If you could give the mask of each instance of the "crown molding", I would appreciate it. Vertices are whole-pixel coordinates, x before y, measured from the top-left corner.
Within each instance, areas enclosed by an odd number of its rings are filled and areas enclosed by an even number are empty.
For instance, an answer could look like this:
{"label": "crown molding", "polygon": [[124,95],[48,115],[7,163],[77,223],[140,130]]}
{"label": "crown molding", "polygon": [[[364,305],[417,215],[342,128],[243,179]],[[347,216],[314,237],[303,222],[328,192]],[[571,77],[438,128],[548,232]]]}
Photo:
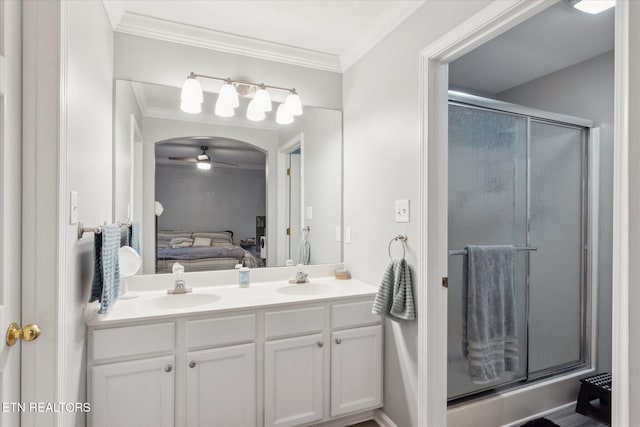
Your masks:
{"label": "crown molding", "polygon": [[235,54],[333,72],[343,72],[337,55],[329,54],[232,34],[184,24],[125,11],[114,30],[117,32],[161,40]]}
{"label": "crown molding", "polygon": [[423,6],[426,0],[411,2],[390,2],[383,13],[380,14],[377,19],[372,22],[367,27],[353,43],[339,56],[341,67],[343,72],[351,67],[384,39],[410,16]]}

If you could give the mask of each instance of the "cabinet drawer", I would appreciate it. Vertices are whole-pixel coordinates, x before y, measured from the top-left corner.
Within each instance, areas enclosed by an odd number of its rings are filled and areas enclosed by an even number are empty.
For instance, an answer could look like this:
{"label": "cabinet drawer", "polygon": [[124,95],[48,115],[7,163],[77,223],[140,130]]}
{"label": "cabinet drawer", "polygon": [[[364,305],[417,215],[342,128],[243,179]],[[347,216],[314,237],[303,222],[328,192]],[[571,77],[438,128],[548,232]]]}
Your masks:
{"label": "cabinet drawer", "polygon": [[323,331],[324,323],[324,307],[314,307],[301,309],[272,312],[265,313],[265,339],[281,337],[319,332]]}
{"label": "cabinet drawer", "polygon": [[381,317],[372,313],[373,300],[365,301],[333,305],[331,309],[332,313],[332,328],[336,329],[356,327],[358,326],[376,324],[381,322]]}
{"label": "cabinet drawer", "polygon": [[187,347],[190,349],[202,347],[209,347],[236,344],[255,341],[255,326],[256,320],[255,315],[248,315],[211,319],[195,320],[187,322]]}
{"label": "cabinet drawer", "polygon": [[175,323],[162,323],[160,324],[154,324],[126,327],[94,330],[92,334],[92,341],[93,359],[96,361],[107,359],[172,351],[175,347]]}

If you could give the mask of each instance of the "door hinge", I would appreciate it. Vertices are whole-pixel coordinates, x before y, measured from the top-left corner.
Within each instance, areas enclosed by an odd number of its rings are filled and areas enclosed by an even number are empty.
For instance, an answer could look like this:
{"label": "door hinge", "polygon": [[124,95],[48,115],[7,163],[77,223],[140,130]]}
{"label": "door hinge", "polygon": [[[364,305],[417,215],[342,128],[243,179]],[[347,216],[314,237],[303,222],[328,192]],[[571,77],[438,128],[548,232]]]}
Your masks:
{"label": "door hinge", "polygon": [[448,288],[448,277],[443,277],[442,280],[442,287],[447,288]]}
{"label": "door hinge", "polygon": [[291,168],[287,168],[287,176],[291,176]]}
{"label": "door hinge", "polygon": [[290,236],[291,232],[290,228],[288,227],[286,230],[286,235],[289,236]]}

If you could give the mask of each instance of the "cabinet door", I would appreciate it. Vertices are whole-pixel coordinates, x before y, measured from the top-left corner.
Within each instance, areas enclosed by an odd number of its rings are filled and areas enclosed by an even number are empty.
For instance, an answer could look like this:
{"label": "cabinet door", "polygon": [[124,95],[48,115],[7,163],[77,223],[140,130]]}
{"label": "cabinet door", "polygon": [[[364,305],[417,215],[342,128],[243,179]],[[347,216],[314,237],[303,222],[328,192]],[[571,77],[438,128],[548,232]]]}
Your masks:
{"label": "cabinet door", "polygon": [[136,427],[170,427],[174,425],[174,356],[161,357],[95,366],[92,370],[92,391],[91,414],[93,427],[138,426]]}
{"label": "cabinet door", "polygon": [[255,344],[248,344],[188,353],[187,388],[188,427],[197,427],[209,425],[214,426],[239,427],[254,427],[256,423],[256,367]]}
{"label": "cabinet door", "polygon": [[265,343],[265,426],[296,426],[320,420],[323,416],[323,377],[324,345],[322,333],[308,336],[277,340]]}
{"label": "cabinet door", "polygon": [[331,387],[331,416],[337,416],[361,410],[374,408],[382,406],[382,325],[332,332]]}

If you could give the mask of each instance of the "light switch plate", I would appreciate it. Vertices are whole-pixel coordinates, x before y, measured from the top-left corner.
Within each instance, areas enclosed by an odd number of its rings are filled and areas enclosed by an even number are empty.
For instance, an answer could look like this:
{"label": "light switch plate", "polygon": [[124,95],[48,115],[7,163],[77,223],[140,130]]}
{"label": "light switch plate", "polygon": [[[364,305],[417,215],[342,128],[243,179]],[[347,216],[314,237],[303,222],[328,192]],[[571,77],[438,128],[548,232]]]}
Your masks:
{"label": "light switch plate", "polygon": [[335,239],[336,237],[336,242],[341,242],[342,238],[341,237],[341,228],[340,226],[336,226],[336,234]]}
{"label": "light switch plate", "polygon": [[307,206],[305,210],[305,219],[308,220],[312,220],[312,206]]}
{"label": "light switch plate", "polygon": [[78,195],[77,191],[75,191],[71,190],[69,199],[70,201],[70,224],[73,225],[77,224],[79,220],[78,217]]}
{"label": "light switch plate", "polygon": [[351,244],[351,227],[345,227],[345,243]]}
{"label": "light switch plate", "polygon": [[396,200],[395,203],[395,222],[400,223],[406,223],[410,222],[410,207],[409,200]]}

